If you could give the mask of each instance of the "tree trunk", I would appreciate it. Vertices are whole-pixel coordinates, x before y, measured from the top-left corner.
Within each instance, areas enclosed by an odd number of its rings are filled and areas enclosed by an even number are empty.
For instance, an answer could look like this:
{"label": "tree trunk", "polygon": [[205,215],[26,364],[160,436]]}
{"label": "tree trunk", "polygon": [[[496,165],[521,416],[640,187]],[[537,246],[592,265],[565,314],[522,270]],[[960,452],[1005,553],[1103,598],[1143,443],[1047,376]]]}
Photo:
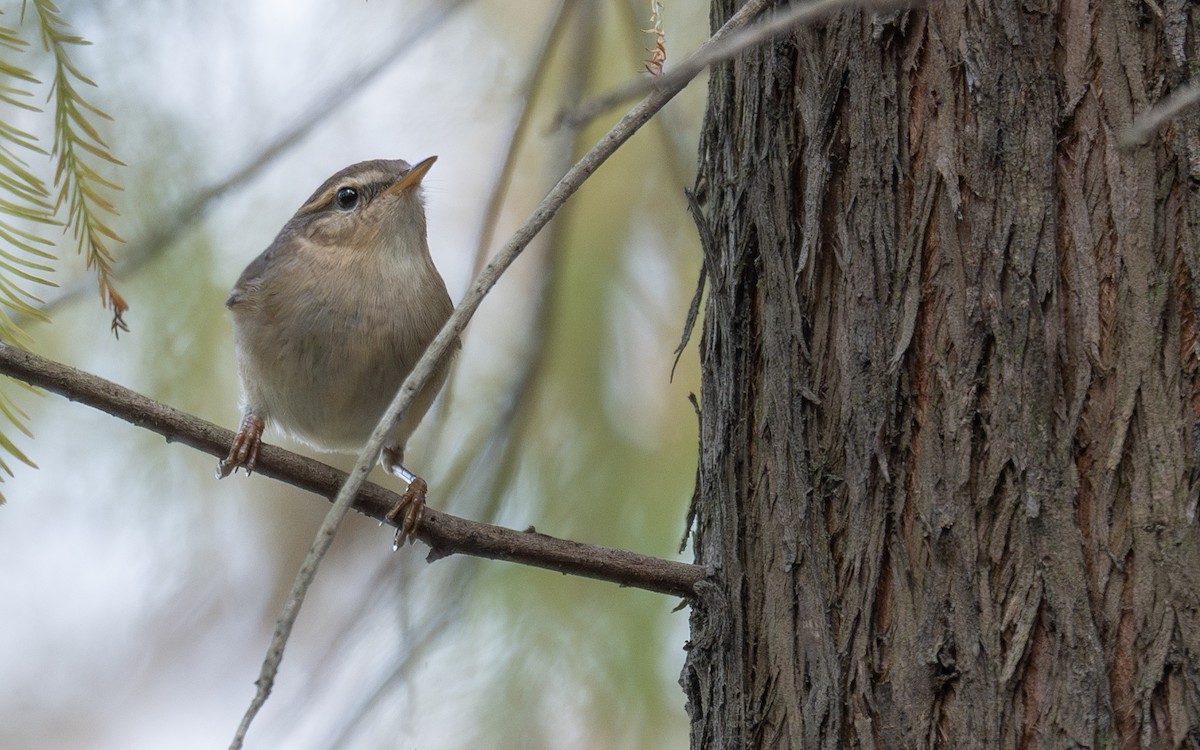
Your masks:
{"label": "tree trunk", "polygon": [[[747,53],[713,72],[697,183],[710,288],[701,343],[703,376],[696,558],[713,572],[711,590],[695,613],[684,679],[696,748],[1200,747],[1200,455],[1200,375],[1195,328],[1200,256],[1200,117],[1190,112],[1136,150],[1120,151],[1117,138],[1132,118],[1196,73],[1196,6],[1179,0],[1074,0],[1062,3],[937,3],[908,12],[847,11]],[[714,26],[732,15],[736,0],[712,0]]]}

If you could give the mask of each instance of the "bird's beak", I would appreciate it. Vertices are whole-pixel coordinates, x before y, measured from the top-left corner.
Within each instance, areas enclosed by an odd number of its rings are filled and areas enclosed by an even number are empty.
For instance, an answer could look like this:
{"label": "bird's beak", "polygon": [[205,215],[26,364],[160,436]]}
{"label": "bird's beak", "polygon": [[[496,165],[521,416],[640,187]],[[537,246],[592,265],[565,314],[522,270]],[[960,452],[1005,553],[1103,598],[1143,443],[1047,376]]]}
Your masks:
{"label": "bird's beak", "polygon": [[437,156],[431,156],[420,162],[413,167],[392,186],[383,191],[383,195],[397,195],[411,188],[418,186],[427,172],[437,160]]}

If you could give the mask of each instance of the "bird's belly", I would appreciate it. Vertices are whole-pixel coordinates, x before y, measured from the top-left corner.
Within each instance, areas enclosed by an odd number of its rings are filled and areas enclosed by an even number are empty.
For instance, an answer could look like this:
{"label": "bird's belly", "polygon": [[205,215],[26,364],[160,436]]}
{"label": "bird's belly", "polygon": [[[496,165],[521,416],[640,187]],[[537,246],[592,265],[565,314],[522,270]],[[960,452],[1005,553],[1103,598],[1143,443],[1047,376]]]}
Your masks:
{"label": "bird's belly", "polygon": [[407,373],[407,369],[400,371],[399,363],[380,357],[352,357],[347,356],[334,363],[295,369],[274,398],[267,406],[268,412],[280,428],[298,438],[321,448],[340,451],[355,450],[364,444]]}
{"label": "bird's belly", "polygon": [[[276,341],[273,346],[243,347],[243,355],[251,351],[249,366],[258,385],[258,400],[266,413],[267,422],[290,436],[322,449],[341,452],[356,451],[363,446],[414,363],[401,353],[413,350],[412,342],[405,340],[411,333],[376,323],[336,331],[315,329],[288,341]],[[415,413],[393,431],[394,441],[402,443],[416,425],[428,404],[409,410]],[[425,389],[433,396],[440,385],[440,380]],[[424,340],[416,350],[418,356],[428,342]]]}

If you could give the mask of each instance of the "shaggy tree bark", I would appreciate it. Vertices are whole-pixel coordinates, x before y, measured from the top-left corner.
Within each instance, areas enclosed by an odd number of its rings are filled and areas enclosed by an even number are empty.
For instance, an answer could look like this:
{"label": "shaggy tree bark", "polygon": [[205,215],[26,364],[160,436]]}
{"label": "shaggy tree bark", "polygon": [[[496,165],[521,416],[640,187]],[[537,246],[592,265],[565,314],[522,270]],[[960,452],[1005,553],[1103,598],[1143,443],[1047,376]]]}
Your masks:
{"label": "shaggy tree bark", "polygon": [[[714,70],[697,183],[709,291],[702,338],[703,378],[696,559],[713,573],[711,589],[696,610],[685,675],[695,748],[792,747],[1171,747],[1200,745],[1200,415],[1196,306],[1200,268],[1200,117],[1187,113],[1135,150],[1120,151],[1118,136],[1136,115],[1195,74],[1197,8],[1182,0],[1068,0],[1064,2],[949,2],[901,13],[844,12]],[[725,21],[739,1],[713,0],[713,26]]]}

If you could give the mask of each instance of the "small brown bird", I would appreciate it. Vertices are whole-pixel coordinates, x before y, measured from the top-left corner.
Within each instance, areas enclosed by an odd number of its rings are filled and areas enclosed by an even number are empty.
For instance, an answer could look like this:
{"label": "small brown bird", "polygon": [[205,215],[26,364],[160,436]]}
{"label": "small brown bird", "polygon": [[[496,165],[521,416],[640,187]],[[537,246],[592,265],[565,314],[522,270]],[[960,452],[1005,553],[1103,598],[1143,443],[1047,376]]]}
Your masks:
{"label": "small brown bird", "polygon": [[[330,452],[359,452],[407,375],[454,309],[445,285],[430,257],[420,183],[437,158],[431,157],[413,166],[402,160],[373,160],[352,165],[331,176],[301,207],[268,248],[245,269],[225,303],[232,313],[241,384],[242,423],[227,457],[219,463],[218,477],[226,477],[242,466],[248,475],[254,468],[264,428],[268,425],[302,442]],[[443,385],[449,365],[447,359],[391,433],[379,461],[409,485],[403,500],[388,516],[393,520],[403,514],[397,543],[409,539],[419,524],[427,484],[402,466],[405,444]]]}

